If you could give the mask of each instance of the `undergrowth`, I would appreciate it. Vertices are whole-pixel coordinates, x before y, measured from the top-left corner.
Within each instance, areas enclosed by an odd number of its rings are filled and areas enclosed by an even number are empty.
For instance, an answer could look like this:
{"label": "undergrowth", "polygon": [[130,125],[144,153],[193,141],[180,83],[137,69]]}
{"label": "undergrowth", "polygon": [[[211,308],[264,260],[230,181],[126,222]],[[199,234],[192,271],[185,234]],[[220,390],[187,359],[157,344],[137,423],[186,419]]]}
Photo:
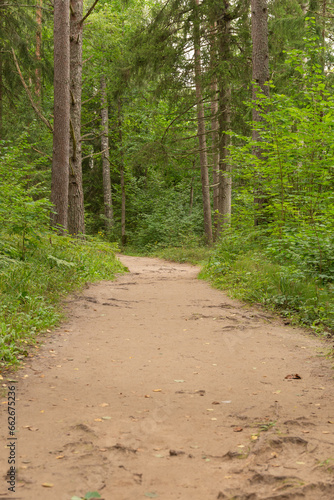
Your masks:
{"label": "undergrowth", "polygon": [[22,241],[20,237],[14,235],[0,234],[0,367],[16,364],[18,360],[27,354],[27,346],[35,342],[37,334],[55,326],[63,318],[60,305],[62,300],[68,293],[85,285],[86,283],[104,279],[113,279],[116,273],[123,272],[124,268],[115,257],[116,245],[99,242],[93,239],[82,241],[75,240],[69,237],[62,237],[50,234],[30,236],[25,242],[24,259],[22,257]]}
{"label": "undergrowth", "polygon": [[[266,234],[265,230],[255,229],[251,231],[226,234],[221,242],[217,244],[207,264],[200,273],[200,277],[208,280],[217,288],[227,290],[234,297],[252,303],[259,304],[276,311],[295,322],[312,328],[315,332],[330,336],[334,333],[334,304],[333,297],[334,287],[333,283],[334,279],[331,254],[324,256],[324,250],[312,244],[311,237],[304,234],[304,238],[296,234],[285,234],[283,238],[275,239],[272,234]],[[317,265],[321,254],[322,266]],[[328,261],[325,268],[325,256]],[[294,244],[298,239],[299,245]]]}

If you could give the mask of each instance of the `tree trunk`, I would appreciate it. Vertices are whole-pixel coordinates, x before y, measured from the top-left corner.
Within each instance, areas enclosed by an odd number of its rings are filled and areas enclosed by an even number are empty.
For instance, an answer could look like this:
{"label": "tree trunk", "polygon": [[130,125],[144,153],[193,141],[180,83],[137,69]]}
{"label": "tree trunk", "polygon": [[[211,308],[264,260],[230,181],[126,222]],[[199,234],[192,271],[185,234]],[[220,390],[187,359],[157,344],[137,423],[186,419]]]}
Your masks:
{"label": "tree trunk", "polygon": [[39,66],[41,62],[41,54],[42,32],[42,12],[43,0],[37,0],[36,11],[36,21],[37,25],[36,36],[36,48],[35,52],[37,63],[37,67],[35,71],[35,92],[37,99],[38,105],[41,105],[41,70]]}
{"label": "tree trunk", "polygon": [[[252,71],[253,87],[252,94],[253,100],[255,102],[260,92],[269,97],[269,88],[267,84],[269,80],[269,58],[268,35],[268,12],[266,0],[251,0],[252,29],[251,29],[253,49],[252,50]],[[268,197],[263,189],[261,176],[258,176],[256,184],[254,201],[256,210],[255,221],[255,225],[260,225],[266,222],[267,217],[264,213],[264,209],[268,203]],[[258,143],[254,150],[256,157],[263,160],[260,137],[258,131],[254,128],[252,134],[252,139]],[[260,105],[253,105],[252,118],[254,122],[262,122]]]}
{"label": "tree trunk", "polygon": [[231,111],[230,103],[231,101],[231,88],[229,79],[228,66],[230,59],[230,49],[231,39],[230,35],[231,19],[229,13],[230,3],[226,0],[218,13],[218,20],[217,24],[218,30],[217,36],[218,42],[218,54],[219,62],[225,69],[219,80],[219,97],[218,101],[219,131],[219,182],[218,213],[216,219],[216,238],[225,229],[230,226],[231,208],[232,186],[231,168],[228,159],[229,154],[228,149],[230,142],[230,136],[226,133],[230,131]]}
{"label": "tree trunk", "polygon": [[51,178],[51,202],[53,203],[55,212],[51,216],[51,225],[61,233],[67,230],[68,212],[68,193],[69,171],[69,135],[70,113],[70,94],[69,90],[70,78],[70,43],[69,8],[69,0],[54,0],[54,121],[53,144],[53,156]]}
{"label": "tree trunk", "polygon": [[126,231],[126,198],[125,187],[124,164],[123,142],[122,129],[122,104],[120,96],[118,99],[118,122],[119,132],[120,154],[120,169],[121,191],[122,198],[121,209],[121,241],[123,246],[125,245],[127,240]]}
{"label": "tree trunk", "polygon": [[212,230],[211,208],[210,197],[209,178],[207,160],[206,135],[205,126],[205,119],[203,102],[201,78],[202,74],[201,63],[200,38],[200,28],[198,14],[198,10],[199,0],[194,0],[194,11],[195,15],[194,24],[194,47],[195,69],[195,82],[196,92],[197,112],[199,151],[201,174],[204,223],[205,236],[208,244],[211,244],[213,239]]}
{"label": "tree trunk", "polygon": [[108,114],[108,106],[105,76],[101,76],[100,82],[101,90],[101,115],[102,133],[101,140],[102,162],[103,183],[104,201],[104,212],[106,233],[109,235],[113,226],[113,209],[112,204],[111,181],[110,174],[109,151],[109,137]]}
{"label": "tree trunk", "polygon": [[218,100],[219,96],[218,89],[218,82],[216,74],[217,60],[217,50],[216,46],[217,34],[217,23],[214,21],[211,28],[210,53],[210,64],[212,73],[211,84],[211,120],[212,142],[212,147],[213,195],[214,225],[214,240],[217,236],[217,228],[219,209],[219,124],[218,113],[219,109]]}
{"label": "tree trunk", "polygon": [[231,210],[232,186],[231,167],[228,161],[228,147],[230,143],[230,136],[226,134],[230,129],[231,113],[230,109],[231,93],[230,85],[226,81],[225,88],[220,87],[220,97],[219,102],[220,112],[219,117],[220,127],[219,125],[220,133],[219,148],[220,152],[219,157],[219,202],[217,226],[217,236],[225,229],[230,226]]}
{"label": "tree trunk", "polygon": [[69,181],[69,195],[68,228],[70,235],[84,235],[85,231],[84,210],[84,199],[82,181],[82,156],[81,133],[81,100],[82,78],[82,25],[81,21],[83,14],[83,0],[71,0],[70,29],[70,132],[70,158]]}

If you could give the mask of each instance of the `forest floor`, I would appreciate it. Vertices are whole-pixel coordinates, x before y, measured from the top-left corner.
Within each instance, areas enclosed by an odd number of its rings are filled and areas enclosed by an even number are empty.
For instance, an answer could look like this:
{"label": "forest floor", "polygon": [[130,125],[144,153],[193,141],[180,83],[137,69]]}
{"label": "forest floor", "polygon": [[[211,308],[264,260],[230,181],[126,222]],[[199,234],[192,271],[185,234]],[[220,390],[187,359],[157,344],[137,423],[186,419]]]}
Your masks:
{"label": "forest floor", "polygon": [[[285,326],[283,321],[275,316],[231,299],[205,282],[196,279],[199,269],[189,265],[168,263],[157,259],[120,256],[120,260],[131,270],[114,281],[95,284],[67,300],[68,321],[44,338],[19,370],[10,374],[3,373],[1,383],[16,387],[16,410],[17,440],[9,439],[6,386],[2,387],[0,421],[0,499],[47,500],[71,500],[72,496],[82,497],[88,492],[97,491],[104,500],[137,500],[154,497],[161,500],[262,499],[334,499],[334,385],[332,363],[323,356],[327,345],[301,329]],[[8,492],[7,478],[9,449],[5,444],[10,442],[16,455],[15,472],[16,493]]]}

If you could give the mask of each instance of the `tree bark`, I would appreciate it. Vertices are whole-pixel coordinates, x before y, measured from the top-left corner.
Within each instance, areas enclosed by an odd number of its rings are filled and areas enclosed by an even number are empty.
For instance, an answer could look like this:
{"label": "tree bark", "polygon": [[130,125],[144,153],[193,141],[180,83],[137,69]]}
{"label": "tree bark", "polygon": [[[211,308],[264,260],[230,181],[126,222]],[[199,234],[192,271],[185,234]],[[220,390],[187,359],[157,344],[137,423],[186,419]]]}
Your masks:
{"label": "tree bark", "polygon": [[126,226],[126,198],[125,187],[124,164],[123,140],[122,127],[122,104],[120,96],[118,99],[118,123],[119,133],[120,155],[120,169],[121,191],[122,200],[121,205],[121,241],[123,246],[127,243]]}
{"label": "tree bark", "polygon": [[[252,49],[252,71],[253,85],[252,94],[254,103],[261,93],[269,97],[269,88],[267,84],[269,80],[269,58],[268,35],[268,12],[266,0],[251,0],[251,5],[252,27],[251,31],[253,48]],[[266,217],[264,213],[265,206],[268,204],[268,198],[263,189],[261,176],[258,176],[256,184],[254,201],[256,210],[255,221],[255,225],[260,225],[266,222]],[[254,150],[256,157],[263,160],[263,156],[261,148],[261,142],[259,132],[253,127],[252,139],[258,143]],[[262,110],[259,104],[254,104],[252,112],[252,118],[254,122],[262,122],[261,114]]]}
{"label": "tree bark", "polygon": [[213,199],[214,221],[214,241],[217,236],[217,228],[219,209],[219,121],[218,116],[219,108],[218,101],[219,97],[218,86],[218,82],[216,73],[217,59],[217,22],[213,21],[211,29],[210,52],[210,64],[212,73],[211,84],[211,120],[212,142],[212,161],[213,183]]}
{"label": "tree bark", "polygon": [[228,161],[229,154],[228,149],[230,142],[230,136],[226,133],[230,131],[231,113],[231,87],[227,70],[227,64],[230,59],[230,29],[231,19],[228,12],[230,5],[229,1],[225,1],[222,9],[219,13],[218,30],[218,52],[219,61],[225,68],[224,74],[220,75],[219,84],[219,98],[218,102],[219,110],[219,183],[218,212],[216,220],[216,236],[218,237],[221,232],[230,226],[231,210],[232,186],[231,167]]}
{"label": "tree bark", "polygon": [[196,91],[197,113],[198,133],[199,145],[199,152],[201,173],[202,193],[203,204],[204,224],[205,236],[208,244],[212,244],[213,238],[212,229],[211,206],[210,198],[209,177],[207,161],[206,133],[205,126],[205,119],[203,102],[201,78],[202,74],[201,62],[200,37],[200,29],[198,13],[199,0],[194,0],[194,11],[195,15],[194,22],[194,49],[195,71],[195,83]]}
{"label": "tree bark", "polygon": [[51,225],[61,233],[67,230],[68,212],[68,190],[69,168],[69,135],[70,113],[70,94],[69,90],[70,70],[70,43],[69,8],[69,0],[55,0],[54,5],[54,121],[53,144],[53,156],[51,178],[51,202],[53,203],[55,211],[51,216]]}
{"label": "tree bark", "polygon": [[81,21],[83,13],[83,0],[71,0],[70,29],[70,132],[70,158],[69,181],[69,200],[68,223],[68,230],[71,235],[84,235],[85,231],[84,210],[84,200],[82,180],[82,156],[81,133],[81,109],[82,75],[82,25]]}
{"label": "tree bark", "polygon": [[101,115],[102,133],[101,140],[102,162],[103,183],[104,203],[105,228],[108,235],[109,235],[113,226],[113,209],[112,202],[111,181],[110,174],[109,151],[109,136],[108,113],[108,104],[106,88],[106,80],[104,75],[100,78],[101,96]]}
{"label": "tree bark", "polygon": [[43,0],[37,0],[36,11],[36,21],[37,25],[36,36],[36,48],[35,52],[37,64],[37,67],[35,71],[35,91],[37,99],[37,102],[40,107],[41,103],[41,87],[42,89],[41,80],[41,70],[39,66],[41,62],[41,54],[42,32],[42,12]]}

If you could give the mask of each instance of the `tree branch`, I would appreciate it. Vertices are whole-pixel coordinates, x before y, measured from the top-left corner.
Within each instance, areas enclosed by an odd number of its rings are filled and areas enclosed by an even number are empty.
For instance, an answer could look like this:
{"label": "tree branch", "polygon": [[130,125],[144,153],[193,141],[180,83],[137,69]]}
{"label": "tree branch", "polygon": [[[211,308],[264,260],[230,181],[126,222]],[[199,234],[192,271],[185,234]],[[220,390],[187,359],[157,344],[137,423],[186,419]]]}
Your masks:
{"label": "tree branch", "polygon": [[88,17],[94,9],[99,0],[95,0],[93,4],[85,15],[81,20],[79,24],[82,25],[84,22]]}
{"label": "tree branch", "polygon": [[51,132],[53,132],[53,128],[51,124],[42,114],[40,110],[34,101],[30,91],[25,81],[19,66],[18,60],[17,59],[13,48],[11,48],[15,64],[20,78],[29,99],[30,103],[36,114],[40,119],[48,128]]}

